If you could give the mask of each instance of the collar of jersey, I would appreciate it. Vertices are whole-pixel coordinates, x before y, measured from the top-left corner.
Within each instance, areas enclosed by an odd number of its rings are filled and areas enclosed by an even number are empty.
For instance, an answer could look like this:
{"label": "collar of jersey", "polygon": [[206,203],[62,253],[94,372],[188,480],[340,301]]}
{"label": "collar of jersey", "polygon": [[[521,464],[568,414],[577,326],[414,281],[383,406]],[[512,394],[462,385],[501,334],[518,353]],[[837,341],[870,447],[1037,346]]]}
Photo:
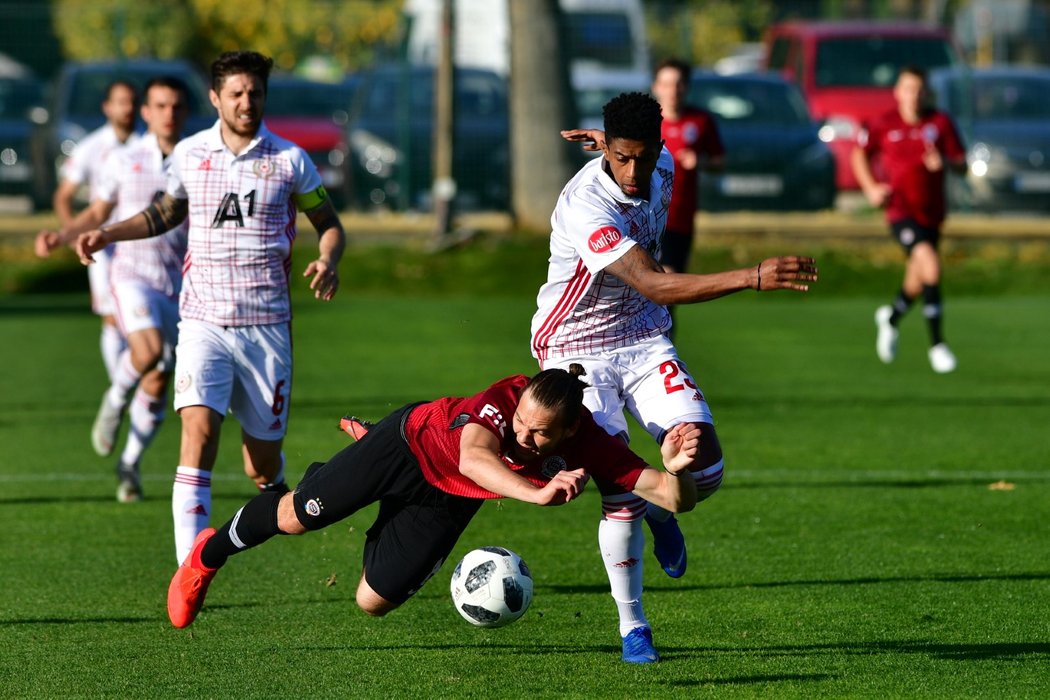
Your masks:
{"label": "collar of jersey", "polygon": [[[206,145],[209,150],[214,151],[230,151],[222,139],[220,127],[221,120],[216,120],[215,124],[207,131],[207,138]],[[271,134],[263,120],[260,124],[259,129],[255,137],[250,141],[248,146],[243,152],[238,155],[234,155],[234,157],[243,157],[252,151],[263,139],[268,138]]]}

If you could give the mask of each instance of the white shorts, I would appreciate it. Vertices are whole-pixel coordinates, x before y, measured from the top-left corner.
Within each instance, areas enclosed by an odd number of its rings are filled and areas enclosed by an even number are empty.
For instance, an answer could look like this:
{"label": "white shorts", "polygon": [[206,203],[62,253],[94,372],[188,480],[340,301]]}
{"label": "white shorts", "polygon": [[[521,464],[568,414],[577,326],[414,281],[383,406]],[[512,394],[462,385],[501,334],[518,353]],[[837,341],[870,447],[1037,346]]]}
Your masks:
{"label": "white shorts", "polygon": [[713,417],[701,390],[678,355],[672,343],[664,335],[629,346],[585,357],[554,358],[544,363],[544,369],[555,368],[567,369],[572,362],[582,365],[586,371],[583,380],[591,386],[584,392],[584,404],[592,413],[596,422],[610,434],[627,436],[628,429],[624,408],[660,443],[667,431],[679,423],[694,422],[713,424]]}
{"label": "white shorts", "polygon": [[109,316],[115,314],[115,308],[110,285],[110,266],[112,254],[112,246],[91,254],[95,262],[87,266],[88,270],[89,285],[92,313],[101,316]]}
{"label": "white shorts", "polygon": [[284,438],[288,419],[292,372],[292,356],[289,324],[222,327],[202,321],[184,319],[179,324],[179,336],[176,352],[174,408],[178,411],[188,406],[205,406],[224,416],[229,410],[239,422],[246,433],[256,439],[273,441]]}
{"label": "white shorts", "polygon": [[179,309],[177,297],[171,297],[141,281],[127,281],[113,284],[111,288],[114,302],[116,320],[121,333],[126,337],[135,332],[155,328],[159,330],[164,341],[163,356],[161,363],[158,367],[162,371],[171,370],[174,357],[174,351],[178,338]]}

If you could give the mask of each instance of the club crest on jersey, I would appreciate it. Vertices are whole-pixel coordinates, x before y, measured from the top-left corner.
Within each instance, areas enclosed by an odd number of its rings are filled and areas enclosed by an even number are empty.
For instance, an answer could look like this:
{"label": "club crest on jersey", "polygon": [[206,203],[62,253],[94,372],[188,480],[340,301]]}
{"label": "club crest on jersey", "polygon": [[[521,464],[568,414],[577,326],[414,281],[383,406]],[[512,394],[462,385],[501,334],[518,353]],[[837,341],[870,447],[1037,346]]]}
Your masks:
{"label": "club crest on jersey", "polygon": [[276,167],[273,161],[268,159],[258,159],[253,162],[253,171],[256,176],[262,178],[269,178],[275,173]]}
{"label": "club crest on jersey", "polygon": [[559,456],[552,456],[545,459],[542,464],[541,471],[544,477],[548,479],[552,479],[558,473],[567,469],[568,465],[565,459]]}
{"label": "club crest on jersey", "polygon": [[590,235],[588,242],[590,250],[594,253],[602,253],[607,252],[615,248],[624,237],[616,226],[606,226],[597,230]]}

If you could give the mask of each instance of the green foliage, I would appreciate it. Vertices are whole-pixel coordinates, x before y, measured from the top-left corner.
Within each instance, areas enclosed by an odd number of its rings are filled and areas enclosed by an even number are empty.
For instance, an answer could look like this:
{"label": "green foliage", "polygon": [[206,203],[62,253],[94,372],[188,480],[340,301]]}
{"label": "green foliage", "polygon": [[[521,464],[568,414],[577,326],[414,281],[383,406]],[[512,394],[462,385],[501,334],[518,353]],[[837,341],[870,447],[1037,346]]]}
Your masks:
{"label": "green foliage", "polygon": [[709,66],[732,51],[741,42],[760,41],[765,28],[773,19],[774,8],[771,0],[688,0],[684,2],[655,2],[648,5],[647,27],[653,61],[669,57],[678,57],[694,65]]}
{"label": "green foliage", "polygon": [[144,56],[188,58],[204,66],[222,51],[250,48],[274,57],[277,67],[290,72],[311,56],[319,55],[335,62],[341,69],[352,69],[370,63],[377,46],[396,39],[402,0],[354,0],[348,3],[329,0],[174,0],[162,3],[141,2],[136,0],[102,0],[95,2],[80,0],[55,0],[54,17],[55,29],[67,57],[80,60]]}

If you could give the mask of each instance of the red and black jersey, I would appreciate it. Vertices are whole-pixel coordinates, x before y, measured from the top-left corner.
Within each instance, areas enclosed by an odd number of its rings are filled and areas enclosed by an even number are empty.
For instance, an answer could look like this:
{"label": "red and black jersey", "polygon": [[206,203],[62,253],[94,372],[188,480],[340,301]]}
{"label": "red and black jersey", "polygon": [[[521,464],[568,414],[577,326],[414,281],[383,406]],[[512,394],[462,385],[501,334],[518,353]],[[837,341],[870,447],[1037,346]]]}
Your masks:
{"label": "red and black jersey", "polygon": [[710,159],[724,155],[725,150],[718,131],[714,117],[706,111],[687,106],[677,120],[663,119],[661,126],[661,135],[666,147],[674,157],[675,167],[671,202],[668,215],[667,230],[679,233],[693,234],[694,218],[699,202],[699,192],[698,187],[699,167],[687,171],[679,165],[679,153],[684,149],[694,150],[699,161],[705,156]]}
{"label": "red and black jersey", "polygon": [[[924,113],[916,124],[907,124],[895,108],[872,123],[860,136],[858,143],[872,162],[877,158],[885,180],[892,189],[886,208],[886,218],[892,223],[910,218],[926,228],[937,229],[944,220],[946,211],[944,176],[950,162],[957,162],[965,158],[965,151],[955,126],[945,113],[934,111]],[[929,147],[937,148],[946,166],[937,172],[931,172],[924,166],[923,155]]]}
{"label": "red and black jersey", "polygon": [[516,441],[511,424],[528,377],[516,375],[499,381],[480,393],[467,398],[449,397],[420,405],[412,411],[405,424],[405,437],[428,483],[447,493],[470,498],[498,498],[502,496],[484,489],[462,474],[459,467],[462,426],[472,423],[484,427],[500,440],[499,456],[506,466],[541,488],[557,471],[583,468],[592,476],[626,492],[632,491],[646,463],[617,438],[611,436],[596,424],[588,410],[584,407],[579,427],[575,434],[563,442],[554,454],[523,460],[516,455]]}

